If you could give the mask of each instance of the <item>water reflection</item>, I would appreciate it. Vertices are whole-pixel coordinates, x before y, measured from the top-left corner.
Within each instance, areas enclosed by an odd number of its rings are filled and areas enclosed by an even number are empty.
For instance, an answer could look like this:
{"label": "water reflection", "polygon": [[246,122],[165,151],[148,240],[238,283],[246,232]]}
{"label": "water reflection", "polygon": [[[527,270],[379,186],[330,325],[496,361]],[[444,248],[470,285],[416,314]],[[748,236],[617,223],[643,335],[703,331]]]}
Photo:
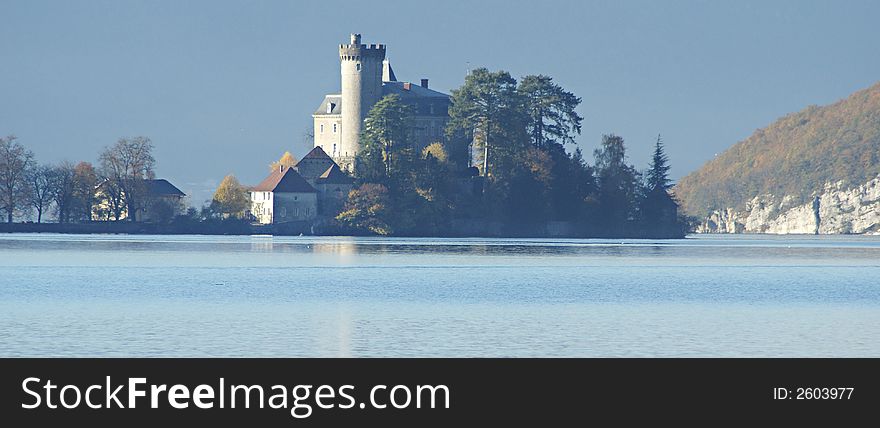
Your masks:
{"label": "water reflection", "polygon": [[880,351],[880,237],[703,237],[674,241],[636,240],[446,239],[318,237],[86,236],[0,234],[0,356],[100,356],[104,355],[171,356],[229,355],[242,356],[874,356]]}

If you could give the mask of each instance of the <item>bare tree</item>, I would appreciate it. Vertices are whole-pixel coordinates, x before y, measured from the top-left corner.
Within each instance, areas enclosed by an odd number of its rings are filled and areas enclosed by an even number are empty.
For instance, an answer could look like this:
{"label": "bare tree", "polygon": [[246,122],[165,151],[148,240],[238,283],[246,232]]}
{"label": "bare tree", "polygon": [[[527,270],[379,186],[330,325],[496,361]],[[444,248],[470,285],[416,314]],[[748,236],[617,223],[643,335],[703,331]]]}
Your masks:
{"label": "bare tree", "polygon": [[11,135],[4,138],[0,136],[0,207],[6,214],[8,223],[12,223],[15,214],[27,205],[29,185],[26,172],[33,166],[33,154],[23,146],[15,141],[16,137]]}
{"label": "bare tree", "polygon": [[121,138],[112,146],[105,149],[99,157],[102,175],[116,187],[120,193],[130,220],[137,221],[138,210],[144,207],[147,201],[147,191],[146,180],[154,178],[155,160],[152,155],[153,144],[148,137],[135,137],[133,138]]}
{"label": "bare tree", "polygon": [[69,223],[75,206],[75,167],[69,162],[66,161],[53,168],[53,190],[52,194],[56,209],[58,222],[61,223]]}
{"label": "bare tree", "polygon": [[29,186],[29,196],[28,200],[30,204],[36,211],[37,216],[36,219],[37,223],[41,223],[43,215],[48,209],[54,199],[54,195],[56,184],[54,167],[46,165],[40,165],[30,169],[27,174]]}

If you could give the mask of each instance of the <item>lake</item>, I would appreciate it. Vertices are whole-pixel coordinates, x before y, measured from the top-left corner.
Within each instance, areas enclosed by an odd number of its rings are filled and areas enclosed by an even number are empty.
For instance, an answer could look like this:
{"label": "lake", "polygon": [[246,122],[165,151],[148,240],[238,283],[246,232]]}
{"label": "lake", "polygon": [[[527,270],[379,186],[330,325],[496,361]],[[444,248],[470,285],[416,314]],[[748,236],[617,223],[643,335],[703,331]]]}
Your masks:
{"label": "lake", "polygon": [[0,356],[75,356],[432,357],[436,356],[517,357],[642,357],[669,356],[880,357],[880,237],[834,236],[695,235],[683,240],[472,239],[228,236],[168,236],[0,234]]}

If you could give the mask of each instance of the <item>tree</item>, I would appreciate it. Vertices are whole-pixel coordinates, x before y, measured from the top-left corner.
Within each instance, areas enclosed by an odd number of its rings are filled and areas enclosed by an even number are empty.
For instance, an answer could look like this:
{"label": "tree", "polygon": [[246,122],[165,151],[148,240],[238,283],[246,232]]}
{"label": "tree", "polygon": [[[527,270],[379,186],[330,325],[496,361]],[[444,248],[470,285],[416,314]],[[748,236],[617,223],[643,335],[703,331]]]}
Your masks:
{"label": "tree", "polygon": [[6,214],[8,223],[12,223],[15,213],[19,211],[27,204],[29,192],[29,181],[26,173],[33,166],[33,153],[17,142],[15,136],[11,135],[4,138],[0,137],[0,207]]}
{"label": "tree", "polygon": [[73,168],[73,200],[72,215],[77,219],[83,221],[90,221],[92,217],[92,210],[95,203],[95,194],[98,181],[98,175],[93,165],[88,162],[80,162]]}
{"label": "tree", "polygon": [[385,183],[388,179],[395,177],[399,178],[408,173],[412,164],[414,154],[411,140],[413,109],[411,105],[403,103],[399,95],[393,94],[384,97],[372,107],[365,120],[365,126],[360,138],[360,149],[356,166],[357,175],[362,181],[380,183]]}
{"label": "tree", "polygon": [[269,166],[269,171],[272,172],[279,170],[280,167],[290,168],[296,165],[298,161],[288,150],[281,157],[278,161],[272,162]]}
{"label": "tree", "polygon": [[561,144],[548,144],[542,150],[548,154],[551,161],[549,174],[548,195],[552,212],[553,219],[569,221],[584,220],[592,214],[586,212],[586,202],[598,192],[593,168],[584,161],[581,150],[578,148],[569,154]]}
{"label": "tree", "polygon": [[646,177],[648,190],[652,191],[656,189],[668,190],[672,187],[672,183],[668,176],[670,168],[668,164],[668,159],[663,146],[661,136],[658,134],[653,155]]}
{"label": "tree", "polygon": [[230,217],[243,218],[250,205],[250,201],[247,188],[240,184],[236,177],[232,175],[226,175],[216,190],[212,200],[212,205],[220,212],[223,217]]}
{"label": "tree", "polygon": [[29,203],[35,210],[37,215],[36,219],[37,223],[41,223],[44,212],[48,209],[53,199],[53,195],[55,190],[55,178],[54,169],[47,165],[39,165],[28,170],[27,178],[29,185]]}
{"label": "tree", "polygon": [[679,204],[669,192],[672,182],[668,175],[670,169],[660,136],[658,135],[652,159],[648,170],[646,174],[645,195],[641,202],[640,213],[643,225],[643,235],[660,238],[681,237],[687,232],[687,220],[679,216]]}
{"label": "tree", "polygon": [[631,234],[631,225],[637,217],[639,194],[639,183],[638,174],[634,167],[626,163],[626,154],[623,138],[612,134],[603,136],[601,147],[594,152],[596,163],[595,167],[599,191],[598,198],[601,209],[602,217],[598,219],[603,234],[614,236],[623,236]]}
{"label": "tree", "polygon": [[350,192],[349,197],[344,209],[336,218],[343,225],[357,230],[366,231],[381,235],[390,235],[393,231],[388,222],[390,198],[387,189],[384,185],[372,183],[365,183]]}
{"label": "tree", "polygon": [[484,68],[479,68],[468,74],[462,87],[452,91],[452,104],[449,111],[450,117],[447,133],[452,141],[463,135],[469,139],[482,162],[482,174],[489,178],[509,159],[523,148],[526,121],[523,109],[522,99],[516,88],[516,80],[506,71],[491,72]]}
{"label": "tree", "polygon": [[528,118],[527,128],[533,144],[537,147],[541,148],[550,143],[565,144],[574,142],[575,137],[581,133],[581,126],[582,118],[575,110],[582,100],[553,82],[551,77],[542,75],[530,75],[522,78],[517,89],[523,100]]}
{"label": "tree", "polygon": [[54,186],[53,197],[57,214],[58,223],[69,223],[76,205],[75,196],[76,192],[75,175],[75,166],[69,162],[66,161],[53,168]]}
{"label": "tree", "polygon": [[128,213],[128,218],[132,221],[137,221],[137,212],[144,207],[147,200],[147,191],[146,180],[154,178],[155,160],[152,155],[153,145],[149,138],[140,136],[132,138],[121,138],[113,146],[106,148],[99,157],[101,165],[102,175],[112,182],[119,190]]}

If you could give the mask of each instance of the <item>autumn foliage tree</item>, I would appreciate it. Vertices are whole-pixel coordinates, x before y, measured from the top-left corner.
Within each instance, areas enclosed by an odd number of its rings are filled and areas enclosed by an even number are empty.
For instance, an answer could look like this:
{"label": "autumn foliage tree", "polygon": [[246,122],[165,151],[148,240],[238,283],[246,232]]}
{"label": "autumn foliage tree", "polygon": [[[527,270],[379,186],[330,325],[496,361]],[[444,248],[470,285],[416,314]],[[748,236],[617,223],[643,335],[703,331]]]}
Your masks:
{"label": "autumn foliage tree", "polygon": [[234,175],[227,175],[221,182],[215,192],[212,201],[212,208],[224,218],[243,218],[250,205],[247,188],[240,184],[240,183]]}
{"label": "autumn foliage tree", "polygon": [[296,165],[298,161],[289,151],[285,151],[283,155],[277,161],[273,162],[269,166],[269,173],[279,170],[280,167],[288,168],[292,167]]}
{"label": "autumn foliage tree", "polygon": [[388,190],[383,184],[365,183],[350,192],[349,197],[344,209],[336,218],[340,223],[356,230],[368,231],[380,235],[389,235],[394,232],[389,223],[388,218],[391,214],[390,199]]}

